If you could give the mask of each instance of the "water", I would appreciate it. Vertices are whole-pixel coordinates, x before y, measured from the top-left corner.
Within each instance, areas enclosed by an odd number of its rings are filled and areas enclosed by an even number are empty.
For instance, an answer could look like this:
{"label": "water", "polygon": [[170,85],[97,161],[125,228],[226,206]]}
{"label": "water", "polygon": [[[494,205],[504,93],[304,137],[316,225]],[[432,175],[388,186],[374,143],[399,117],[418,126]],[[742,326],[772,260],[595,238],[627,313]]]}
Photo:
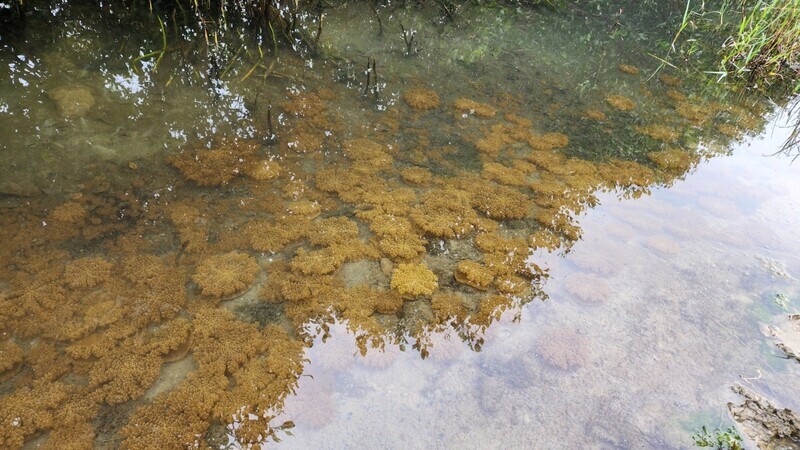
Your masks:
{"label": "water", "polygon": [[[454,24],[430,10],[380,7],[381,25],[365,4],[327,11],[318,54],[271,49],[235,32],[187,43],[174,34],[199,32],[170,22],[166,53],[138,58],[162,48],[159,21],[147,13],[123,12],[104,19],[67,2],[55,11],[36,6],[23,35],[3,37],[0,66],[9,68],[0,83],[0,215],[3,237],[0,304],[0,447],[157,447],[278,445],[291,448],[394,447],[678,448],[689,446],[696,428],[727,425],[731,385],[742,384],[796,410],[798,365],[776,348],[798,301],[798,181],[789,158],[772,156],[789,133],[782,106],[654,72],[657,62],[641,50],[671,30],[664,15],[586,16],[586,12],[465,7]],[[143,25],[119,31],[126,20]]]}

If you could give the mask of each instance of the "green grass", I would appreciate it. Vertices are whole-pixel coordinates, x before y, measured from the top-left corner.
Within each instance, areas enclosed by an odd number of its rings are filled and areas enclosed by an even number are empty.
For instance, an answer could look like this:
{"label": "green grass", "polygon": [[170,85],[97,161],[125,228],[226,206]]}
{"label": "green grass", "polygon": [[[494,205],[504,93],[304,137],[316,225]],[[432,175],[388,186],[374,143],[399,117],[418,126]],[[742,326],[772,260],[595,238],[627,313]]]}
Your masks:
{"label": "green grass", "polygon": [[766,83],[771,84],[788,82],[795,94],[800,92],[800,0],[758,0],[741,6],[738,29],[726,41],[723,47],[721,62],[721,68],[733,76],[745,79],[750,83]]}
{"label": "green grass", "polygon": [[800,0],[726,0],[710,1],[686,0],[684,12],[680,22],[675,28],[675,35],[664,61],[670,64],[680,64],[676,61],[679,57],[691,69],[713,76],[719,81],[729,81],[765,91],[778,92],[785,94],[800,93]]}
{"label": "green grass", "polygon": [[717,450],[743,450],[742,440],[738,433],[734,427],[730,427],[725,430],[716,428],[711,432],[704,426],[694,434],[693,438],[695,446],[702,448],[711,448]]}

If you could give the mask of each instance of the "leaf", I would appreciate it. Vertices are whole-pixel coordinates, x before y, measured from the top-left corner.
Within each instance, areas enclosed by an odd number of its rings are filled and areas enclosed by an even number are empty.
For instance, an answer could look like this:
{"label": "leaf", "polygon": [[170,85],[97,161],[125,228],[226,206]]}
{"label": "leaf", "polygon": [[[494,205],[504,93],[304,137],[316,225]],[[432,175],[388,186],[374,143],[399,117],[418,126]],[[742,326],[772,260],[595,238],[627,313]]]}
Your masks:
{"label": "leaf", "polygon": [[287,430],[295,427],[295,425],[293,421],[290,420],[283,423],[283,424],[275,428],[282,430]]}

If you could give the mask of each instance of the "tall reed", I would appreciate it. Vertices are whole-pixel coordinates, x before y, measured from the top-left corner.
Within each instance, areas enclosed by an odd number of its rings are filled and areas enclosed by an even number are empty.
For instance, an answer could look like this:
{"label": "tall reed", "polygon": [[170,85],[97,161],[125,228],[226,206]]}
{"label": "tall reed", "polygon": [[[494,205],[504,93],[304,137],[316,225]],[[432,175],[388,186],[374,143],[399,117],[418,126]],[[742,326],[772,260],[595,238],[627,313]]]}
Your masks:
{"label": "tall reed", "polygon": [[751,2],[742,0],[738,8],[738,27],[724,43],[721,58],[721,68],[731,75],[743,78],[752,83],[764,83],[771,84],[788,82],[788,86],[796,93],[800,93],[800,0],[758,0]]}

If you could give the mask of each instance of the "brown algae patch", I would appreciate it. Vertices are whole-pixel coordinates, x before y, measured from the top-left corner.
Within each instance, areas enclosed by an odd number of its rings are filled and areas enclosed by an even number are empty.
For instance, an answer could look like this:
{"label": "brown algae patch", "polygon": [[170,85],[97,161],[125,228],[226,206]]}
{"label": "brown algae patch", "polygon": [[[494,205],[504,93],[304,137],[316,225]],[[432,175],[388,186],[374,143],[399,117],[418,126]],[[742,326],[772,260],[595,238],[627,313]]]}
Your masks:
{"label": "brown algae patch", "polygon": [[592,109],[584,111],[584,114],[587,118],[598,121],[605,121],[606,119],[606,115],[602,112],[598,110],[594,109]]}
{"label": "brown algae patch", "polygon": [[663,73],[657,78],[665,85],[674,88],[680,86],[682,82],[679,78],[668,74]]}
{"label": "brown algae patch", "polygon": [[412,264],[404,263],[398,265],[392,274],[391,283],[391,287],[404,296],[414,297],[422,295],[430,295],[435,291],[438,285],[438,280],[436,275],[424,264]]}
{"label": "brown algae patch", "polygon": [[412,108],[420,110],[429,110],[438,108],[440,105],[440,100],[438,94],[431,90],[423,88],[414,88],[406,91],[403,95],[403,100]]}
{"label": "brown algae patch", "polygon": [[278,162],[264,159],[265,160],[258,160],[244,169],[246,174],[252,178],[259,181],[267,181],[272,180],[280,176],[282,169]]}
{"label": "brown algae patch", "polygon": [[497,110],[491,106],[486,104],[477,102],[473,100],[465,98],[460,98],[455,101],[454,105],[455,109],[464,113],[474,115],[481,118],[491,118],[495,117]]}
{"label": "brown algae patch", "polygon": [[569,144],[569,138],[565,135],[561,133],[547,133],[543,135],[534,135],[527,141],[530,147],[535,150],[542,151],[564,148]]}
{"label": "brown algae patch", "polygon": [[52,215],[53,219],[62,222],[74,224],[81,222],[85,219],[88,213],[82,204],[75,202],[66,202],[53,209]]}
{"label": "brown algae patch", "polygon": [[635,128],[638,132],[660,141],[668,143],[672,142],[678,139],[679,135],[677,131],[664,125],[658,125],[654,124],[654,125],[643,126]]}
{"label": "brown algae patch", "polygon": [[17,366],[23,359],[22,349],[12,341],[2,341],[0,344],[0,381],[4,380],[1,375],[5,372]]}
{"label": "brown algae patch", "polygon": [[692,155],[688,152],[680,149],[668,149],[664,150],[656,151],[647,154],[648,159],[651,161],[662,170],[682,173],[687,171],[697,163],[698,159],[697,157]]}
{"label": "brown algae patch", "polygon": [[621,64],[617,67],[621,72],[632,75],[636,75],[640,73],[640,69],[637,67],[631,65],[625,64]]}
{"label": "brown algae patch", "polygon": [[627,112],[635,109],[636,105],[633,101],[626,97],[621,95],[611,95],[606,98],[606,102],[613,107],[618,110]]}
{"label": "brown algae patch", "polygon": [[742,133],[739,128],[733,125],[726,123],[715,124],[715,128],[721,133],[726,136],[734,138],[738,138]]}
{"label": "brown algae patch", "polygon": [[65,278],[68,285],[72,288],[91,288],[105,281],[109,278],[113,265],[104,259],[99,257],[88,257],[75,260],[67,264],[65,271]]}
{"label": "brown algae patch", "polygon": [[476,289],[484,291],[489,287],[494,280],[494,276],[493,272],[484,267],[480,264],[473,261],[467,261],[460,261],[457,266],[454,274],[456,280],[460,283],[468,285]]}
{"label": "brown algae patch", "polygon": [[192,278],[199,286],[203,295],[213,297],[223,297],[242,292],[252,284],[259,269],[258,262],[251,256],[237,251],[225,254],[212,256],[201,262]]}
{"label": "brown algae patch", "polygon": [[212,141],[208,148],[202,141],[186,147],[177,155],[170,158],[171,164],[177,168],[185,178],[195,182],[202,186],[216,186],[228,183],[234,178],[247,171],[251,171],[251,165],[261,163],[254,158],[259,146],[253,141],[249,141],[236,138],[220,138]]}
{"label": "brown algae patch", "polygon": [[400,175],[403,180],[404,181],[410,184],[417,185],[427,185],[431,183],[433,176],[430,170],[426,169],[422,167],[409,167],[400,171]]}
{"label": "brown algae patch", "polygon": [[471,195],[465,191],[450,188],[442,190],[432,190],[422,196],[421,203],[411,211],[410,217],[414,223],[431,236],[445,238],[457,238],[465,236],[474,230],[474,225],[478,217],[470,203]]}

